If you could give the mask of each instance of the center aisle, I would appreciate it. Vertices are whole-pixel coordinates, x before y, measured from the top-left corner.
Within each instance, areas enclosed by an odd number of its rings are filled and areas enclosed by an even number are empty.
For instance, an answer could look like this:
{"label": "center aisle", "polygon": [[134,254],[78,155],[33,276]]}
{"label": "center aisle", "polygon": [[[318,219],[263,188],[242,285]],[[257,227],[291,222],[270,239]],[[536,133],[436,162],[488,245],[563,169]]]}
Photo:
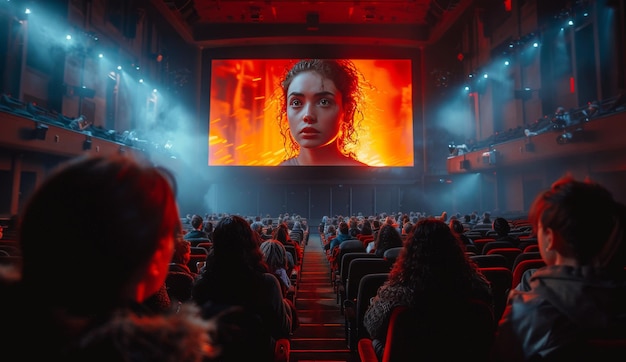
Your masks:
{"label": "center aisle", "polygon": [[291,339],[291,345],[290,362],[303,361],[328,361],[359,362],[358,353],[350,351],[347,345],[345,337],[344,319],[336,300],[336,295],[330,280],[330,267],[325,255],[318,233],[310,233],[308,242],[304,250],[304,256],[302,261],[300,281],[296,296],[296,307],[299,313],[301,323]]}

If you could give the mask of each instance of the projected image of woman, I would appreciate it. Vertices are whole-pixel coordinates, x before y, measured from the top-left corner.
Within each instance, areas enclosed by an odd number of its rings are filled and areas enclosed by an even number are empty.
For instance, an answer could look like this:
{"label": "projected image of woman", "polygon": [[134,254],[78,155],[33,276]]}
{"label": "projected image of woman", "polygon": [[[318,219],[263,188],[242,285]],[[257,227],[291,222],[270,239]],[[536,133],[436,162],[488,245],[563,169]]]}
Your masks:
{"label": "projected image of woman", "polygon": [[285,148],[285,159],[280,165],[290,166],[307,165],[352,166],[368,166],[356,158],[354,150],[358,142],[357,131],[363,116],[359,104],[363,98],[360,87],[361,74],[350,60],[342,59],[304,59],[295,64],[285,75],[281,83],[282,91],[280,97],[281,108],[278,117]]}

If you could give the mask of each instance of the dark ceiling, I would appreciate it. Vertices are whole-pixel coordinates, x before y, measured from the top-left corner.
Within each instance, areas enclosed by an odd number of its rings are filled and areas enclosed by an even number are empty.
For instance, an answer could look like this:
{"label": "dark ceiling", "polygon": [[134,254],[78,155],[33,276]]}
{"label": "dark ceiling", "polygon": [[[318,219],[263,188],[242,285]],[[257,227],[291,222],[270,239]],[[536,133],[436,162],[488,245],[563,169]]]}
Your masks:
{"label": "dark ceiling", "polygon": [[450,24],[468,8],[473,0],[380,0],[376,1],[344,0],[307,1],[301,0],[271,0],[251,1],[229,0],[151,0],[154,5],[187,41],[203,48],[226,46],[241,44],[275,44],[280,43],[315,44],[376,44],[415,47],[423,46],[441,36]]}

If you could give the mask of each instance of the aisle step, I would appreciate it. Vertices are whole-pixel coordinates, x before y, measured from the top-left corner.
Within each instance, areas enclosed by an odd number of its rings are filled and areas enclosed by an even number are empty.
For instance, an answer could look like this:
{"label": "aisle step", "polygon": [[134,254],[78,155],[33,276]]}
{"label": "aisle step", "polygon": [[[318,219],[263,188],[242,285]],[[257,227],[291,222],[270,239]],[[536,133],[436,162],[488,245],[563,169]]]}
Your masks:
{"label": "aisle step", "polygon": [[321,245],[318,234],[310,234],[309,243],[305,248],[295,304],[300,318],[300,327],[291,338],[291,345],[290,362],[336,361],[347,362],[359,362],[358,353],[349,350],[346,343],[344,317],[341,313],[336,298],[336,294],[330,280],[330,267]]}

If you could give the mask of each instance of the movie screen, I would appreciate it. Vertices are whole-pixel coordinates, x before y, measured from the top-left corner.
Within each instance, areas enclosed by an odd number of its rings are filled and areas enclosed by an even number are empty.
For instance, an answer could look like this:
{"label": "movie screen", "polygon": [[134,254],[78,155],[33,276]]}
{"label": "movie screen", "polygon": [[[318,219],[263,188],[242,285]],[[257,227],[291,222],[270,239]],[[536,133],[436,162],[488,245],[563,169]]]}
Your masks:
{"label": "movie screen", "polygon": [[[412,67],[410,59],[325,59],[314,62],[308,59],[213,59],[211,67],[211,80],[208,149],[208,166],[289,166],[308,165],[331,166],[414,167]],[[318,72],[299,71],[313,69],[324,67],[326,76],[320,76]],[[281,89],[288,71],[294,76],[289,78],[286,92]]]}

